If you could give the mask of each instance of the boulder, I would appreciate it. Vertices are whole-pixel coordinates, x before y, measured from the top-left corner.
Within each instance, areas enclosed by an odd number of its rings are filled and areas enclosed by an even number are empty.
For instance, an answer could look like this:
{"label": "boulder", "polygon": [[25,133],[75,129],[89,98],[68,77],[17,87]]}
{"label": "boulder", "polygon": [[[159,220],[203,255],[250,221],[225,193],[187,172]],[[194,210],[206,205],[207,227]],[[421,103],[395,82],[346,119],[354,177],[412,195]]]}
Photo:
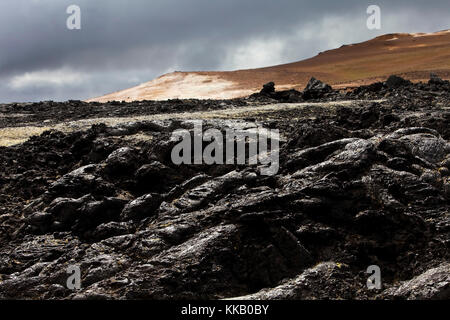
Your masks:
{"label": "boulder", "polygon": [[170,190],[173,186],[183,182],[183,176],[179,171],[165,165],[158,161],[154,161],[148,164],[145,164],[138,169],[135,173],[137,187],[144,192],[157,192],[166,191]]}
{"label": "boulder", "polygon": [[275,92],[275,84],[274,82],[270,82],[263,85],[263,89],[259,92],[262,94],[270,94]]}
{"label": "boulder", "polygon": [[433,73],[430,74],[430,79],[428,83],[431,85],[441,85],[446,83],[446,81],[442,80],[437,74]]}
{"label": "boulder", "polygon": [[410,85],[412,83],[408,80],[406,80],[400,77],[395,75],[392,75],[387,79],[386,84],[387,87],[392,89]]}
{"label": "boulder", "polygon": [[126,205],[121,214],[121,220],[124,221],[141,218],[148,217],[154,214],[157,209],[161,203],[161,197],[157,194],[147,194],[132,201]]}
{"label": "boulder", "polygon": [[312,99],[317,99],[322,97],[326,94],[332,92],[332,87],[329,85],[323,82],[312,77],[308,83],[306,87],[303,92],[303,97],[305,100]]}
{"label": "boulder", "polygon": [[135,169],[137,161],[137,157],[136,150],[128,147],[124,147],[116,150],[110,154],[106,160],[106,165],[105,169],[109,174],[116,175],[124,174],[129,172]]}

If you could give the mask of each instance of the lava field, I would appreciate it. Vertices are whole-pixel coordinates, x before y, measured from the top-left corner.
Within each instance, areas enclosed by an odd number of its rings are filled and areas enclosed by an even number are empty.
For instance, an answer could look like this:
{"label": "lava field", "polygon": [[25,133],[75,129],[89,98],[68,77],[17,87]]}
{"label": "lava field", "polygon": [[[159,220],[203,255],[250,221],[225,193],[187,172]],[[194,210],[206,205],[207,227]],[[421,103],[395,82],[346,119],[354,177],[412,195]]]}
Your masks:
{"label": "lava field", "polygon": [[[397,77],[350,91],[336,91],[314,78],[303,92],[293,90],[277,92],[273,84],[267,84],[260,93],[245,98],[230,100],[185,100],[95,103],[76,101],[0,105],[0,129],[34,126],[52,126],[76,120],[165,115],[164,119],[144,119],[113,124],[99,122],[85,128],[66,130],[50,129],[19,144],[0,148],[0,299],[328,299],[450,299],[450,83],[433,76],[428,83],[412,83]],[[209,113],[203,121],[205,129],[214,128],[221,131],[233,127],[278,129],[280,133],[279,170],[276,175],[263,176],[255,165],[173,165],[171,152],[175,144],[172,134],[177,129],[193,130],[189,112]],[[380,267],[382,288],[373,290],[367,289],[367,268],[374,265]],[[81,288],[73,291],[67,287],[68,268],[75,265],[81,270]],[[275,106],[262,112],[250,112],[254,106]],[[186,113],[184,118],[171,117],[171,113]],[[236,112],[243,108],[248,111],[243,115]]]}

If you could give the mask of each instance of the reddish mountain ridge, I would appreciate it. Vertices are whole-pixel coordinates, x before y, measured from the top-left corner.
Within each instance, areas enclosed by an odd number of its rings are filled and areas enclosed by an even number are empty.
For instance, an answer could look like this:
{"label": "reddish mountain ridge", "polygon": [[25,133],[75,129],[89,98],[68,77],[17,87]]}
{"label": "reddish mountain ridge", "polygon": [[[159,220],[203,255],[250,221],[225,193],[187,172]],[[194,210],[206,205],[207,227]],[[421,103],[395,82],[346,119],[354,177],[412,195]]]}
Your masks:
{"label": "reddish mountain ridge", "polygon": [[259,91],[263,84],[273,80],[279,89],[293,88],[302,90],[312,76],[331,84],[335,88],[349,88],[378,81],[385,80],[390,74],[396,74],[413,81],[427,81],[431,72],[438,74],[441,78],[450,79],[450,30],[433,33],[399,34],[387,34],[362,43],[350,45],[345,45],[338,49],[326,51],[312,58],[297,62],[276,66],[254,69],[220,72],[209,71],[201,72],[176,72],[164,75],[158,78],[135,87],[116,92],[88,100],[92,101],[105,102],[114,100],[125,101],[180,99],[196,98],[201,99],[225,99],[246,96]]}

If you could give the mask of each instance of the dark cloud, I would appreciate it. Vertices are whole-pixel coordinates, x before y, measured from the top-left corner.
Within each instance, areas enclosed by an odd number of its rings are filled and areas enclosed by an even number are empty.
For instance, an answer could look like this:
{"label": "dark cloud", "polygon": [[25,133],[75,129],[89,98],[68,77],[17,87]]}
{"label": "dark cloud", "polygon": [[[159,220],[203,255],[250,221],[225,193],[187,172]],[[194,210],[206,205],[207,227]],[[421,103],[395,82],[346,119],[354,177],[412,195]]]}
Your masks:
{"label": "dark cloud", "polygon": [[[394,32],[430,32],[449,28],[447,20],[450,7],[449,1],[374,1],[346,0],[337,1],[305,0],[129,0],[1,0],[0,8],[0,101],[12,101],[84,99],[132,86],[152,79],[166,72],[177,70],[222,70],[269,65],[294,61],[313,56],[318,52],[348,43],[367,40],[380,34]],[[369,4],[379,4],[382,9],[383,28],[379,31],[370,31],[365,26],[366,16],[365,11]],[[74,31],[66,29],[66,8],[72,4],[80,5],[82,12],[82,29]]]}

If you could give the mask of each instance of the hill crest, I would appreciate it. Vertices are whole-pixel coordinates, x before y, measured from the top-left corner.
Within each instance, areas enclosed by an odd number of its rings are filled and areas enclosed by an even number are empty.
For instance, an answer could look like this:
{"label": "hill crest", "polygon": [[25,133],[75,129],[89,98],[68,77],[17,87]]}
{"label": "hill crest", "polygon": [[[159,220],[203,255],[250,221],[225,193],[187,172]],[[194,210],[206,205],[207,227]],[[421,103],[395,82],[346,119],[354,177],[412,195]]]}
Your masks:
{"label": "hill crest", "polygon": [[427,81],[431,72],[435,73],[444,79],[450,79],[450,30],[444,30],[433,33],[395,33],[383,35],[367,41],[355,44],[344,45],[339,48],[322,52],[311,58],[296,62],[262,68],[220,72],[216,71],[174,72],[163,75],[153,80],[128,89],[123,90],[88,100],[92,101],[105,102],[114,100],[123,101],[182,99],[227,99],[247,96],[260,90],[263,84],[272,81],[276,83],[278,89],[296,88],[301,91],[312,76],[330,84],[335,88],[350,88],[385,80],[390,74],[396,74],[413,81]]}

